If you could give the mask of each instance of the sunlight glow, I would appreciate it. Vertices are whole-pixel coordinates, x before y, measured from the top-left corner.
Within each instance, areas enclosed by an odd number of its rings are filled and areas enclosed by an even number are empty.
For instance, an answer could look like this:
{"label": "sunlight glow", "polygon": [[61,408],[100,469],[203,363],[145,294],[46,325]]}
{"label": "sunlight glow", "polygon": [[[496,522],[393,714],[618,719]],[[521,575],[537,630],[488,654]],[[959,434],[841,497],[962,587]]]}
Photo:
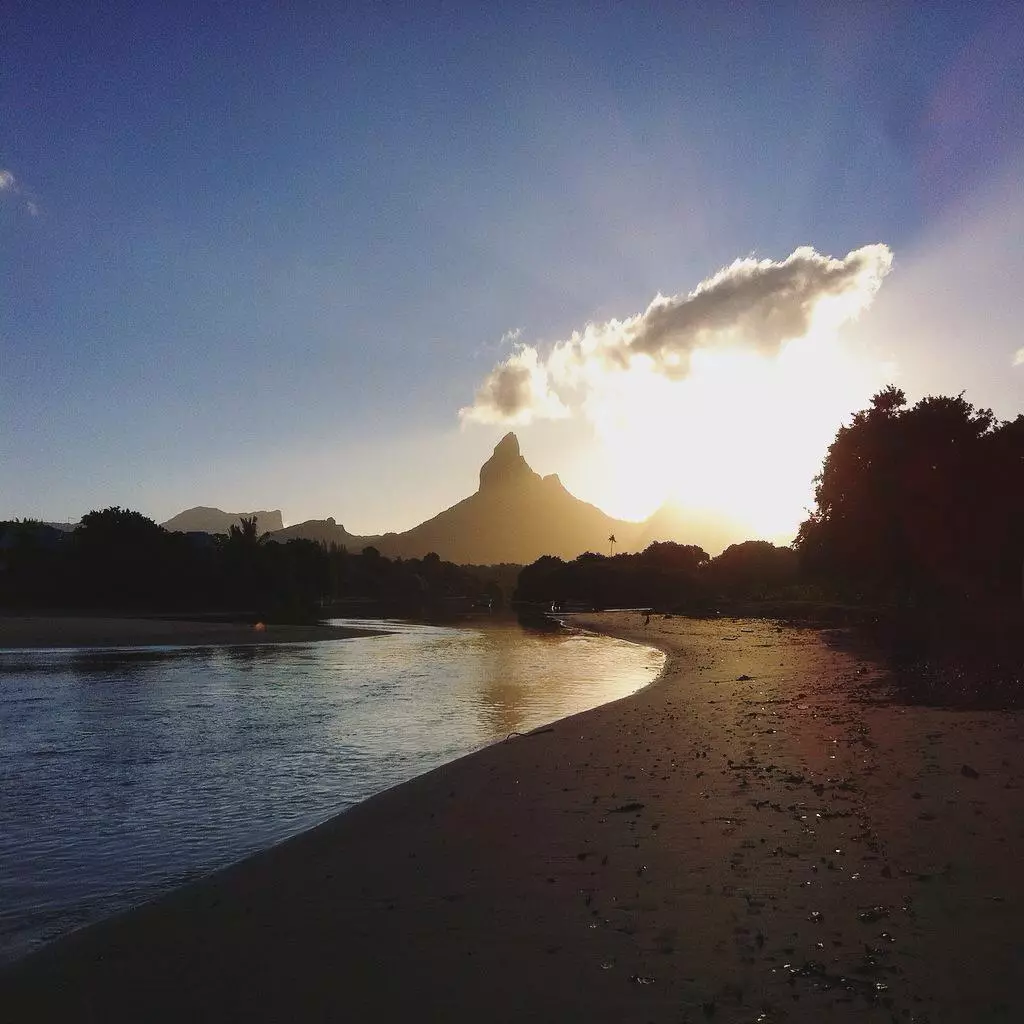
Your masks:
{"label": "sunlight glow", "polygon": [[463,422],[521,423],[580,415],[591,425],[601,450],[600,468],[593,466],[588,497],[613,515],[641,520],[668,499],[679,529],[696,529],[694,517],[771,540],[790,542],[812,503],[814,479],[837,428],[851,411],[862,406],[893,372],[841,347],[842,330],[868,309],[893,265],[892,249],[880,242],[855,248],[840,259],[801,245],[782,260],[739,258],[711,275],[691,290],[666,296],[659,292],[641,313],[587,324],[541,353],[536,345],[521,344],[491,371],[477,390],[472,404],[459,411]]}
{"label": "sunlight glow", "polygon": [[649,367],[633,366],[630,371],[593,379],[585,407],[602,451],[603,479],[593,479],[592,500],[614,515],[632,519],[643,518],[669,499],[692,511],[739,520],[757,537],[788,544],[813,501],[813,480],[839,425],[889,379],[894,369],[847,353],[831,329],[832,315],[845,316],[827,309],[807,337],[786,344],[775,358],[742,347],[693,352],[691,376],[672,381]]}

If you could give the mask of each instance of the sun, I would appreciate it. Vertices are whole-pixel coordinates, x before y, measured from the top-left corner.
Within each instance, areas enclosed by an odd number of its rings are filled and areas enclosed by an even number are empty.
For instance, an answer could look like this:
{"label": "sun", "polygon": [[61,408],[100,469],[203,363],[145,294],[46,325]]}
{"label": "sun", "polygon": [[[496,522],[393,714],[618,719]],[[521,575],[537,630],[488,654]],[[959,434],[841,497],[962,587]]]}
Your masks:
{"label": "sun", "polygon": [[667,499],[701,515],[725,517],[748,530],[750,537],[788,543],[813,502],[813,479],[840,424],[884,382],[885,369],[847,351],[829,331],[788,343],[774,356],[739,347],[694,352],[688,377],[672,381],[639,360],[624,371],[611,372],[592,382],[586,408],[600,449],[601,481],[595,480],[596,502],[612,515],[633,520],[645,518]]}

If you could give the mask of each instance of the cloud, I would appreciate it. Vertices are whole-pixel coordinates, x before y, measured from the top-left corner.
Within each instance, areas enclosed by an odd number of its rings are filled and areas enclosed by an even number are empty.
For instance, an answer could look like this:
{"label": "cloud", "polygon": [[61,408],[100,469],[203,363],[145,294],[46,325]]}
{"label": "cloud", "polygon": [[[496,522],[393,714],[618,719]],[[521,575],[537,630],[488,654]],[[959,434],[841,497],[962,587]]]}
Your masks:
{"label": "cloud", "polygon": [[1024,346],[1016,351],[1014,356],[1012,365],[1015,367],[1024,365]]}
{"label": "cloud", "polygon": [[0,194],[5,193],[10,196],[15,197],[23,204],[26,211],[33,217],[38,216],[39,210],[38,204],[32,196],[21,184],[12,172],[8,169],[0,168]]}
{"label": "cloud", "polygon": [[588,325],[552,346],[545,359],[533,345],[519,344],[511,357],[493,369],[476,393],[473,405],[459,411],[463,420],[487,423],[526,423],[538,418],[564,418],[574,403],[584,407],[599,378],[639,369],[675,381],[690,375],[692,356],[699,351],[729,348],[753,350],[763,355],[777,355],[788,342],[834,331],[869,306],[892,264],[892,251],[882,243],[854,250],[839,260],[803,246],[781,261],[742,258],[711,276],[688,293],[655,297],[645,311],[627,318]]}
{"label": "cloud", "polygon": [[473,406],[462,410],[460,414],[464,419],[481,423],[527,423],[534,418],[558,419],[570,416],[569,411],[551,389],[548,370],[540,361],[537,350],[529,346],[520,346],[519,350],[490,374],[478,390]]}

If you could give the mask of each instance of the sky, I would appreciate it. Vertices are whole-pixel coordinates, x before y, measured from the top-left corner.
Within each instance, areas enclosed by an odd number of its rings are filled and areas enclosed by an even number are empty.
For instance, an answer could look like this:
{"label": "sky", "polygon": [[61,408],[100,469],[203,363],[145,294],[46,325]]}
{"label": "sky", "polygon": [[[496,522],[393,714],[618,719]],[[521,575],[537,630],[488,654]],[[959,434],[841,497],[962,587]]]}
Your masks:
{"label": "sky", "polygon": [[116,503],[160,520],[199,503],[237,511],[281,507],[286,523],[331,516],[357,534],[406,529],[474,491],[479,467],[501,435],[514,428],[529,464],[615,515],[640,519],[665,500],[740,519],[752,535],[786,540],[810,504],[814,474],[836,429],[880,387],[894,381],[914,400],[928,393],[960,394],[1008,419],[1024,410],[1024,68],[1022,4],[437,4],[11,3],[0,39],[0,516],[66,521]]}

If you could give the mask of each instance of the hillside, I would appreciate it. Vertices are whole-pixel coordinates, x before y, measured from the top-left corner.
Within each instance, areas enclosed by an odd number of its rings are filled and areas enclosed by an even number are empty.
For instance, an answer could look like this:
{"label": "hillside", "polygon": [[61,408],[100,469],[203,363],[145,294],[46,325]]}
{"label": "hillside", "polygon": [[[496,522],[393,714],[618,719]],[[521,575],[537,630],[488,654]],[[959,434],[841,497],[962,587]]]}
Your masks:
{"label": "hillside", "polygon": [[259,533],[279,531],[283,528],[283,519],[281,510],[245,512],[225,512],[219,509],[199,506],[183,511],[160,525],[171,532],[203,532],[211,534],[227,534],[231,525],[238,525],[242,517],[256,517]]}

